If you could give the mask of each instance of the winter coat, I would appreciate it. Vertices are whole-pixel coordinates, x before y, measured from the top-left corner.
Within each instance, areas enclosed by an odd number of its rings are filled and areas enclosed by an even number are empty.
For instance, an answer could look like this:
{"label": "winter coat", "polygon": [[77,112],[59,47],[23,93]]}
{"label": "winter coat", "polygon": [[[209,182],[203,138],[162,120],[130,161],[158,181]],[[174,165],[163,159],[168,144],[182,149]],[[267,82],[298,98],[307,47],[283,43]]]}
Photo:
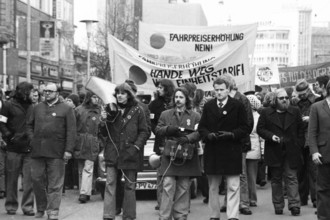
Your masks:
{"label": "winter coat", "polygon": [[75,159],[81,159],[95,161],[98,155],[99,150],[98,128],[100,121],[100,107],[92,107],[84,105],[79,105],[75,110],[76,114],[77,128],[77,133],[76,144],[74,149],[74,153],[73,155]]}
{"label": "winter coat", "polygon": [[[205,143],[204,156],[204,169],[206,174],[215,175],[237,175],[242,173],[242,151],[243,145],[242,140],[250,131],[247,118],[247,113],[242,103],[234,98],[228,97],[228,101],[220,111],[216,99],[211,100],[205,104],[198,130],[206,144]],[[209,141],[207,138],[208,134],[217,132],[220,131],[228,131],[234,133],[234,139],[227,140]]]}
{"label": "winter coat", "polygon": [[[142,107],[137,104],[129,108],[127,115],[123,118],[121,111],[115,112],[109,112],[110,115],[105,122],[100,123],[100,134],[105,137],[105,141],[104,158],[107,166],[113,167],[114,166],[120,169],[128,169],[133,170],[140,171],[142,166],[143,160],[141,160],[143,151],[144,146],[149,137],[149,133],[144,111],[143,110]],[[137,146],[140,150],[136,149]]]}
{"label": "winter coat", "polygon": [[246,136],[242,139],[243,147],[243,152],[247,153],[250,149],[251,151],[251,143],[249,134],[251,133],[254,126],[254,121],[252,112],[252,108],[250,102],[246,96],[237,91],[234,96],[233,98],[239,101],[243,104],[247,114],[247,120],[249,128],[249,130]]}
{"label": "winter coat", "polygon": [[167,109],[168,109],[168,103],[166,103],[163,97],[160,97],[150,102],[149,106],[151,123],[151,129],[154,134],[155,134],[154,151],[156,154],[160,155],[161,153],[160,148],[163,148],[165,143],[164,141],[165,141],[164,137],[159,137],[161,136],[157,135],[155,130],[159,120],[161,113]]}
{"label": "winter coat", "polygon": [[[263,109],[259,118],[257,128],[257,132],[265,141],[265,151],[264,155],[265,159],[265,163],[269,166],[274,167],[281,167],[284,155],[288,159],[289,165],[292,169],[297,168],[302,163],[302,159],[301,150],[304,145],[304,127],[299,109],[290,105],[286,113],[284,125],[282,125],[281,121],[275,108],[269,107]],[[274,142],[272,139],[273,135],[280,137],[283,141],[280,143]]]}
{"label": "winter coat", "polygon": [[3,105],[1,110],[0,129],[3,138],[7,145],[6,149],[9,151],[19,153],[27,153],[31,151],[31,147],[29,145],[29,141],[28,137],[26,133],[26,123],[27,119],[31,113],[32,109],[32,104],[26,109],[14,98],[11,100],[6,102],[2,102]]}
{"label": "winter coat", "polygon": [[257,160],[255,159],[260,159],[262,154],[263,154],[264,142],[264,140],[258,136],[256,129],[259,117],[260,116],[258,112],[253,110],[254,126],[252,131],[250,135],[251,143],[251,150],[247,152],[246,159],[252,159]]}
{"label": "winter coat", "polygon": [[[194,144],[194,152],[192,160],[186,160],[182,166],[176,166],[172,162],[170,166],[170,157],[162,155],[161,160],[160,174],[166,176],[187,176],[192,177],[201,175],[201,167],[199,162],[197,149],[200,138],[198,131],[196,131],[185,135],[188,139],[190,143]],[[175,140],[175,137],[166,135],[167,127],[171,125],[191,130],[196,130],[196,127],[200,120],[200,114],[191,110],[185,110],[180,118],[174,108],[162,112],[157,125],[156,130],[156,134],[162,137],[165,137],[165,142],[168,140]]]}
{"label": "winter coat", "polygon": [[76,135],[76,119],[74,114],[74,110],[66,104],[58,100],[54,105],[49,106],[46,101],[40,103],[34,107],[31,116],[28,120],[27,125],[27,131],[32,149],[31,157],[34,158],[44,157],[49,158],[60,159],[64,157],[64,152],[68,152],[73,153]]}

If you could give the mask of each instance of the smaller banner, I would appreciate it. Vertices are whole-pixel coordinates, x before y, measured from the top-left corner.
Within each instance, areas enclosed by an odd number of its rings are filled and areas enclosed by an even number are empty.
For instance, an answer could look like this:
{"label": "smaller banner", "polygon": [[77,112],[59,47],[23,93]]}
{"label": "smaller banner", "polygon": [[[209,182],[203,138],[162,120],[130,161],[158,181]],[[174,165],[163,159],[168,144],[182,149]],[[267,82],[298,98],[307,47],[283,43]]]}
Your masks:
{"label": "smaller banner", "polygon": [[269,85],[280,84],[280,80],[279,73],[278,69],[277,64],[273,63],[271,64],[269,64],[255,67],[255,85]]}
{"label": "smaller banner", "polygon": [[320,76],[325,75],[329,75],[330,77],[330,62],[326,62],[326,63],[317,64],[302,66],[279,68],[280,80],[281,87],[286,87],[295,85],[299,79],[306,79],[308,83],[313,83],[315,82],[317,77]]}
{"label": "smaller banner", "polygon": [[44,57],[53,58],[55,57],[56,46],[55,43],[55,22],[53,21],[40,21],[40,42],[39,40],[40,55]]}

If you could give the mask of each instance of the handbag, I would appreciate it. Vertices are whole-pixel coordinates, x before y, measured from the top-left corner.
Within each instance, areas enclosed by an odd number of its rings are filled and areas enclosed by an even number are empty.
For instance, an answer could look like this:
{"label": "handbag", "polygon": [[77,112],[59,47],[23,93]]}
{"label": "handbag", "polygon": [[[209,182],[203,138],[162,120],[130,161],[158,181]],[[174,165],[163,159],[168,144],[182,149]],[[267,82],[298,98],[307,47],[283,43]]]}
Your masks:
{"label": "handbag", "polygon": [[171,162],[175,165],[182,165],[184,164],[186,160],[191,160],[193,157],[196,144],[186,143],[181,145],[175,140],[166,140],[165,143],[164,152],[163,150],[163,155],[170,157]]}

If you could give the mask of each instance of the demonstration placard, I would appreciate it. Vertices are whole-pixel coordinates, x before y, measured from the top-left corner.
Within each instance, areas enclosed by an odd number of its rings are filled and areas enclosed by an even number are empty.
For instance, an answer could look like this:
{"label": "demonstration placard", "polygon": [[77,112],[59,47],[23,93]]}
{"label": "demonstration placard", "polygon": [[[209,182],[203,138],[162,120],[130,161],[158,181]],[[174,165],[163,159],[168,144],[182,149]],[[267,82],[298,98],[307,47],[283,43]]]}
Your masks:
{"label": "demonstration placard", "polygon": [[155,85],[158,80],[164,78],[173,80],[176,86],[180,86],[187,82],[195,83],[197,87],[206,91],[212,90],[213,86],[213,80],[220,75],[229,74],[234,77],[237,85],[243,84],[251,80],[251,77],[249,69],[248,48],[247,44],[237,44],[234,46],[215,50],[191,60],[178,62],[168,62],[157,60],[143,54],[126,44],[111,36],[109,36],[109,46],[113,51],[109,53],[111,64],[113,68],[113,82],[118,83],[124,82],[128,78],[133,80],[138,86],[139,90],[151,94],[155,91]]}
{"label": "demonstration placard", "polygon": [[149,24],[140,21],[139,26],[139,50],[140,52],[164,61],[189,60],[193,58],[201,56],[214,51],[225,50],[238,47],[238,45],[247,45],[248,52],[249,56],[253,54],[257,29],[257,24],[225,26],[179,26],[171,25]]}
{"label": "demonstration placard", "polygon": [[283,68],[279,68],[280,79],[280,83],[281,87],[286,87],[295,85],[299,79],[306,79],[308,83],[314,83],[317,77],[320,76],[325,75],[329,75],[330,77],[330,62],[325,63],[317,64],[302,66],[289,67]]}
{"label": "demonstration placard", "polygon": [[265,65],[260,65],[255,67],[255,85],[260,85],[258,86],[265,85],[271,85],[280,84],[280,80],[279,73],[278,69],[277,64],[273,63]]}

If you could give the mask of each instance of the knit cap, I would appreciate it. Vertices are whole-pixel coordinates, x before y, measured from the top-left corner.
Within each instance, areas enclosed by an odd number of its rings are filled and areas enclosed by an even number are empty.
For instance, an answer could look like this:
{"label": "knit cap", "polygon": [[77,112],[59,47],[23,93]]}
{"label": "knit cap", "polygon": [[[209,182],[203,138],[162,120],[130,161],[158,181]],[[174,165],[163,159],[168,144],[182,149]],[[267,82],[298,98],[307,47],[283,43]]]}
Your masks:
{"label": "knit cap", "polygon": [[257,96],[253,95],[249,95],[245,96],[247,97],[251,104],[251,106],[253,110],[257,110],[261,107],[261,103],[259,99],[258,100]]}
{"label": "knit cap", "polygon": [[75,106],[75,107],[79,106],[80,102],[79,100],[79,96],[73,93],[68,96],[66,97],[69,99],[71,99]]}

